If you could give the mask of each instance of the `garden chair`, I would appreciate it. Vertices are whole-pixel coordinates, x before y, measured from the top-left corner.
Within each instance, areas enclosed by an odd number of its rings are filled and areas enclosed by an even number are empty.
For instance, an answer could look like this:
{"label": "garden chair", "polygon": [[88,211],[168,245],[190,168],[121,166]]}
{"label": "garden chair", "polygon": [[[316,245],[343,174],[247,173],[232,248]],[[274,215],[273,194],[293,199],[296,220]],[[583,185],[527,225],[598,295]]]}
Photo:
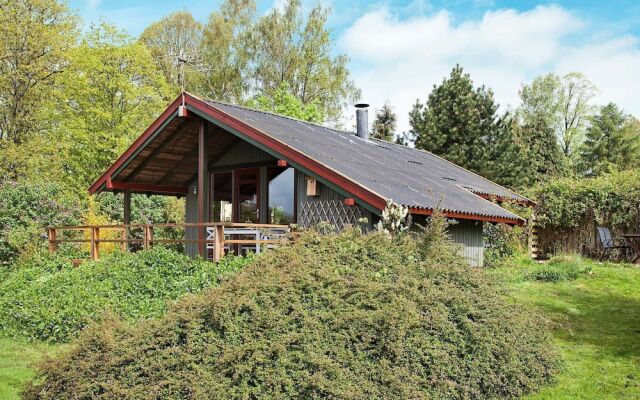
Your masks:
{"label": "garden chair", "polygon": [[628,243],[625,242],[624,239],[613,238],[609,229],[605,227],[597,227],[598,236],[602,249],[600,253],[599,260],[603,259],[614,250],[618,250],[622,255],[627,256],[630,254],[631,249]]}

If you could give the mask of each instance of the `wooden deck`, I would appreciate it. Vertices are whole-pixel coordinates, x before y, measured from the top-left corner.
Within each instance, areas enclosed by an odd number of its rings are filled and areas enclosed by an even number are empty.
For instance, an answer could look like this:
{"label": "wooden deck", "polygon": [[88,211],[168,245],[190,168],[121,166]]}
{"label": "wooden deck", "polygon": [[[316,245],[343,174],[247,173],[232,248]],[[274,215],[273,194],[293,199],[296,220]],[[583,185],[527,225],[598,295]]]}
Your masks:
{"label": "wooden deck", "polygon": [[[88,245],[90,259],[95,260],[99,259],[101,244],[112,244],[119,247],[123,251],[130,251],[148,249],[155,244],[184,245],[193,244],[197,245],[200,254],[205,258],[217,261],[227,252],[235,250],[238,252],[249,249],[258,252],[262,249],[280,245],[286,240],[285,236],[289,231],[289,225],[241,223],[166,223],[157,224],[87,225],[48,227],[49,252],[56,252],[60,244],[67,243]],[[187,233],[190,229],[195,232],[195,236],[203,239],[189,239]]]}

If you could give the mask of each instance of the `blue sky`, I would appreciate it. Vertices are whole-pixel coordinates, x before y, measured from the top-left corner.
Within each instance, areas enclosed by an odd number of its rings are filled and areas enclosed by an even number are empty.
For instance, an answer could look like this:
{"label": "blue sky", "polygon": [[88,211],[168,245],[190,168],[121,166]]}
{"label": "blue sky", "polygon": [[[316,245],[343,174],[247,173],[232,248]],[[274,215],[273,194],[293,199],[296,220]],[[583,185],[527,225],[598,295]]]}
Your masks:
{"label": "blue sky", "polygon": [[[630,112],[640,116],[640,1],[569,1],[555,2],[471,0],[437,1],[419,0],[319,0],[321,4],[333,8],[329,23],[336,45],[335,52],[350,55],[353,79],[363,91],[363,100],[370,103],[375,110],[388,101],[397,109],[400,131],[408,127],[407,113],[417,98],[424,99],[433,84],[442,80],[456,63],[460,63],[478,84],[482,83],[492,88],[500,105],[505,109],[517,105],[518,88],[536,76],[548,72],[563,74],[574,71],[584,72],[601,90],[593,102],[600,104],[613,100]],[[101,17],[136,36],[150,23],[173,11],[188,10],[204,22],[211,11],[217,9],[220,1],[157,0],[153,2],[134,0],[70,0],[70,6],[78,11],[87,25]],[[283,0],[258,1],[259,11],[264,14]],[[302,0],[307,7],[317,4],[318,0]]]}

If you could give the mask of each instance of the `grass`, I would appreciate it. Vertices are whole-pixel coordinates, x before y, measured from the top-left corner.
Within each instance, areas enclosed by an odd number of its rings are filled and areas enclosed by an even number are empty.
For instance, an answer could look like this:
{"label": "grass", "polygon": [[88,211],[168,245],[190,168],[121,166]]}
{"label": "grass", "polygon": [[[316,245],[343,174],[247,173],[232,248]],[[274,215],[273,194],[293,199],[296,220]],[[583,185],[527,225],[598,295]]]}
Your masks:
{"label": "grass", "polygon": [[[554,323],[554,339],[564,363],[564,370],[557,378],[557,383],[527,397],[527,400],[568,399],[640,399],[640,268],[636,267],[589,261],[573,256],[566,256],[551,261],[551,265],[541,266],[529,260],[521,259],[509,266],[491,271],[506,280],[510,295],[517,302],[532,305],[547,315]],[[550,282],[536,281],[531,272],[550,267],[573,272],[581,271],[576,278]]]}
{"label": "grass", "polygon": [[33,377],[33,373],[32,364],[40,359],[46,354],[50,354],[58,348],[55,346],[12,339],[0,338],[0,400],[16,400],[20,398],[19,394],[24,384]]}
{"label": "grass", "polygon": [[[516,302],[530,305],[540,310],[554,322],[554,340],[564,362],[563,371],[558,375],[556,383],[535,394],[529,396],[524,400],[613,399],[640,399],[640,268],[636,267],[588,261],[574,256],[564,256],[542,266],[525,258],[518,259],[506,266],[489,271],[504,281],[510,296]],[[47,353],[55,351],[58,347],[0,338],[0,400],[18,399],[22,385],[32,377],[33,372],[30,365]],[[560,278],[552,282],[537,280],[541,271],[555,270]]]}

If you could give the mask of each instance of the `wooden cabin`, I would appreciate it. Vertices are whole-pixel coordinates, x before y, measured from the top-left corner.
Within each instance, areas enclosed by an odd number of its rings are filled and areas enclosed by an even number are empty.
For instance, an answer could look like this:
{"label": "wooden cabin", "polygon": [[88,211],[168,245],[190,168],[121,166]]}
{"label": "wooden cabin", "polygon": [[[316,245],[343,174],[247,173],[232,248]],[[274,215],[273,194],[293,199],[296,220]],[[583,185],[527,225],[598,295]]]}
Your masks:
{"label": "wooden cabin", "polygon": [[415,220],[422,220],[437,208],[447,217],[458,221],[450,227],[452,238],[462,244],[464,254],[474,266],[483,264],[483,223],[523,224],[524,220],[487,199],[528,203],[528,199],[428,152],[369,138],[366,127],[366,108],[358,109],[358,133],[346,132],[274,114],[210,100],[184,92],[153,123],[90,187],[89,192],[116,191],[125,193],[125,202],[130,201],[130,193],[182,196],[186,197],[185,222],[195,224],[186,231],[195,241],[186,247],[189,254],[206,256],[206,224],[236,224],[247,223],[259,226],[296,224],[305,228],[325,221],[338,229],[357,224],[364,218],[372,225],[376,223],[388,199],[407,207]]}

